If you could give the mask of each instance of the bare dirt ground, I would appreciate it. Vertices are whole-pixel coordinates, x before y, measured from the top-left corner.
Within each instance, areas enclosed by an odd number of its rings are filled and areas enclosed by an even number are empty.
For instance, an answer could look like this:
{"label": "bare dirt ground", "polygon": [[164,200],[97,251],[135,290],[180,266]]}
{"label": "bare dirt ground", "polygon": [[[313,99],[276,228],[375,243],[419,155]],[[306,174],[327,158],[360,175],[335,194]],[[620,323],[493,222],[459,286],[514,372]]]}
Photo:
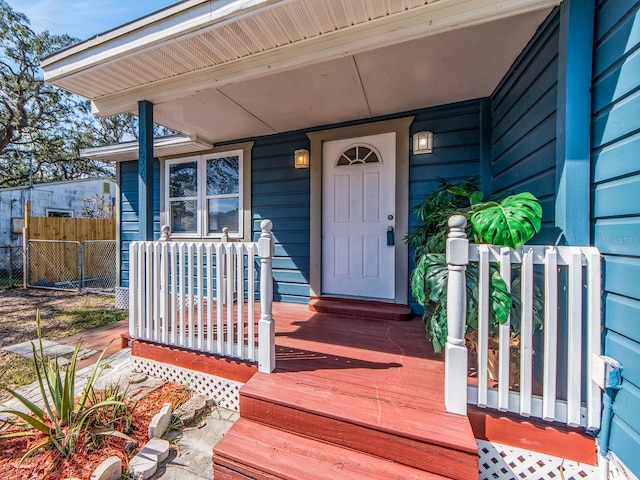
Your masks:
{"label": "bare dirt ground", "polygon": [[40,314],[43,337],[52,340],[72,335],[86,329],[91,328],[123,318],[122,310],[115,310],[113,297],[75,292],[29,289],[8,291],[0,293],[0,346],[13,344],[36,338],[36,320],[38,309]]}
{"label": "bare dirt ground", "polygon": [[[24,289],[0,292],[0,347],[37,339],[37,316],[40,312],[42,337],[48,340],[54,340],[70,336],[89,329],[112,323],[127,317],[127,311],[115,309],[113,297],[75,292],[31,289]],[[0,350],[0,386],[15,388],[32,382],[35,378],[32,360]],[[0,389],[0,401],[5,400],[7,394]]]}

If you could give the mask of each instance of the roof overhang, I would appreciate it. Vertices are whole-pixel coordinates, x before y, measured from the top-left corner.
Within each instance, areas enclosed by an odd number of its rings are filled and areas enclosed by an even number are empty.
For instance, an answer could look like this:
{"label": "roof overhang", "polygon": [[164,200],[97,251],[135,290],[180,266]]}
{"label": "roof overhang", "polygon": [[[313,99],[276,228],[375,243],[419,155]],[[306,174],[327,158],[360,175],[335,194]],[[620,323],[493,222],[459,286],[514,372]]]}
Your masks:
{"label": "roof overhang", "polygon": [[[361,77],[362,96],[366,96],[367,81],[358,70],[358,55],[370,56],[375,52],[387,52],[387,58],[380,56],[380,63],[388,62],[388,53],[393,46],[421,40],[426,47],[430,38],[442,48],[442,63],[461,49],[461,45],[450,47],[445,40],[451,32],[467,32],[462,35],[492,35],[491,29],[481,30],[481,25],[500,24],[495,35],[507,36],[478,55],[471,51],[483,42],[483,38],[465,42],[470,58],[488,56],[487,69],[506,71],[552,6],[559,4],[560,0],[218,0],[186,0],[180,3],[52,55],[42,62],[46,80],[62,88],[92,100],[94,113],[104,116],[137,111],[137,101],[146,100],[162,107],[156,110],[156,122],[189,134],[198,133],[216,141],[282,131],[270,118],[262,118],[259,107],[244,104],[238,86],[251,85],[247,92],[255,91],[256,82],[281,75],[277,83],[299,81],[301,72],[338,64],[341,58],[353,63],[355,68],[351,77]],[[197,109],[203,92],[210,92],[204,97],[220,113],[237,114],[239,126],[225,130],[225,125],[216,126],[216,131],[198,130],[185,116],[185,109]],[[472,94],[490,94],[495,84],[493,77],[479,88],[458,94],[460,101]],[[430,101],[451,101],[452,96],[443,95],[432,100],[416,99],[413,109],[428,106]],[[298,128],[322,124],[325,116],[299,122]],[[368,107],[364,109],[364,117],[390,111]],[[342,87],[337,81],[324,95],[339,94]],[[355,109],[349,118],[363,113],[363,109]],[[406,110],[405,102],[399,102],[397,108]],[[397,68],[412,68],[403,64]]]}
{"label": "roof overhang", "polygon": [[[163,157],[173,155],[183,155],[210,149],[214,146],[209,142],[195,135],[191,137],[180,135],[174,135],[172,136],[159,137],[154,139],[154,157]],[[123,143],[80,150],[80,156],[84,158],[106,162],[118,162],[134,160],[138,158],[139,152],[137,141]]]}

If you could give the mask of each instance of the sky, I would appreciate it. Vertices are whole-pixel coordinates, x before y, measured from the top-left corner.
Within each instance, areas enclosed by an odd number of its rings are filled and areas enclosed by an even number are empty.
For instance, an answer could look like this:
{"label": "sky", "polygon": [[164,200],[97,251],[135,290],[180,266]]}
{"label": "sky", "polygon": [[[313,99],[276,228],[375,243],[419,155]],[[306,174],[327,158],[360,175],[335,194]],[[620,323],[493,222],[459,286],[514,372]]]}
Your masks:
{"label": "sky", "polygon": [[47,30],[55,34],[68,34],[81,40],[87,39],[123,24],[178,2],[178,0],[6,0],[12,9],[24,13],[30,20],[32,29],[36,32]]}

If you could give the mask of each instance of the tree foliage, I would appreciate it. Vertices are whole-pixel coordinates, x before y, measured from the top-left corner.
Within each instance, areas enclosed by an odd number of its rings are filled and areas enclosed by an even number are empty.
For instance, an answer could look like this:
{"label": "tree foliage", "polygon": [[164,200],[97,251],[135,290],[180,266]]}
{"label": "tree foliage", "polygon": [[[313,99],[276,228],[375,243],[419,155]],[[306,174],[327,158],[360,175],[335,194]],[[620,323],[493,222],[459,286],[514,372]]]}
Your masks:
{"label": "tree foliage", "polygon": [[116,143],[137,137],[137,118],[129,113],[106,118],[92,117],[89,101],[44,82],[40,62],[44,58],[78,41],[67,35],[54,35],[46,31],[37,34],[30,27],[30,22],[24,14],[14,11],[4,0],[0,0],[0,188],[29,184],[31,170],[34,183],[113,175],[113,170],[108,164],[80,158],[80,149]]}

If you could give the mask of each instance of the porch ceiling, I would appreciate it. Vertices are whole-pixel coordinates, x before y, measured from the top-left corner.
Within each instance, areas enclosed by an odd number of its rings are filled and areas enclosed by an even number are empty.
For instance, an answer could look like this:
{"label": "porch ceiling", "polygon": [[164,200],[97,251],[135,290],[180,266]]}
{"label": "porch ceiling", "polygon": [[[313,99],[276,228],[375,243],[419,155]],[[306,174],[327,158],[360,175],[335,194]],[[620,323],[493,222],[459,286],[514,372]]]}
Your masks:
{"label": "porch ceiling", "polygon": [[139,99],[155,103],[154,121],[188,135],[197,134],[213,142],[273,133],[381,115],[489,95],[557,0],[350,0],[222,0],[216,1],[188,0],[49,57],[43,63],[45,78],[53,84],[91,99],[96,113],[104,116],[129,111],[136,114]]}

